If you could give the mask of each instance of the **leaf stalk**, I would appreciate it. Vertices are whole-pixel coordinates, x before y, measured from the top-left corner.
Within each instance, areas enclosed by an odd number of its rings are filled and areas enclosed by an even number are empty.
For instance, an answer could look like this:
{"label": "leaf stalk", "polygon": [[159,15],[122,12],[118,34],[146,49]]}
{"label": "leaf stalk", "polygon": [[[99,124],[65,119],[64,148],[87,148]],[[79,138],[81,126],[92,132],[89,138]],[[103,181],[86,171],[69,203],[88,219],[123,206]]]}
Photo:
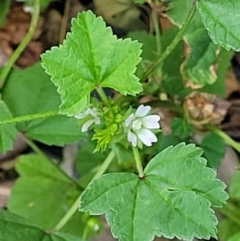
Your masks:
{"label": "leaf stalk", "polygon": [[136,147],[131,148],[133,149],[133,152],[136,164],[136,167],[140,178],[144,178],[145,174],[144,176],[144,173],[140,157],[138,148]]}
{"label": "leaf stalk", "polygon": [[232,147],[240,153],[240,143],[235,141],[236,140],[234,140],[228,135],[218,128],[211,125],[206,125],[206,126],[209,130],[213,132],[223,139],[226,144],[231,146]]}
{"label": "leaf stalk", "polygon": [[11,119],[0,120],[0,125],[10,124],[19,123],[27,121],[35,120],[36,119],[47,118],[57,116],[59,115],[59,112],[57,111],[51,111],[47,112],[39,113],[28,115],[22,116],[10,118]]}
{"label": "leaf stalk", "polygon": [[168,47],[165,50],[162,54],[161,56],[156,63],[153,63],[146,71],[143,75],[139,82],[141,82],[145,81],[152,72],[168,57],[175,48],[179,42],[181,40],[186,29],[190,23],[195,13],[196,9],[195,5],[193,5],[184,23],[183,24],[181,29],[180,29],[175,37]]}
{"label": "leaf stalk", "polygon": [[40,0],[35,0],[33,10],[33,14],[31,20],[30,26],[28,32],[22,41],[12,55],[8,61],[0,76],[0,87],[2,87],[11,69],[16,61],[27,46],[28,44],[31,40],[32,39],[36,29],[39,17],[40,11]]}
{"label": "leaf stalk", "polygon": [[96,90],[98,93],[101,99],[106,106],[110,108],[111,107],[109,99],[102,88],[103,87],[98,86],[96,89]]}
{"label": "leaf stalk", "polygon": [[[65,215],[54,228],[52,232],[55,232],[60,230],[69,220],[77,210],[79,206],[79,200],[82,194],[76,199],[76,200]],[[91,182],[96,179],[102,176],[114,158],[115,157],[115,153],[112,151],[111,151],[106,158],[100,167],[97,172],[92,179]]]}

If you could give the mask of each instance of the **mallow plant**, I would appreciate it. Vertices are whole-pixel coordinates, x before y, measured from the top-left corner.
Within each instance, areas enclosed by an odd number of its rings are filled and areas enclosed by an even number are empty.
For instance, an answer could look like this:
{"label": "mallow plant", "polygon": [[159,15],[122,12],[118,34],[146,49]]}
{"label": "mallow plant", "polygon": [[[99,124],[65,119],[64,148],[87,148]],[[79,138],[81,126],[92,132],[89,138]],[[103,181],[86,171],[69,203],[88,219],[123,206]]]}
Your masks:
{"label": "mallow plant", "polygon": [[[185,240],[217,238],[217,220],[215,211],[226,203],[228,196],[225,190],[226,185],[216,177],[216,169],[224,152],[225,143],[240,151],[239,145],[217,127],[209,116],[204,115],[205,106],[201,107],[201,115],[189,105],[192,96],[204,93],[224,95],[224,76],[233,52],[240,49],[240,34],[236,24],[239,16],[240,1],[206,0],[193,1],[189,0],[156,1],[135,0],[131,2],[131,6],[150,6],[154,29],[154,34],[143,31],[129,32],[126,38],[117,38],[101,16],[97,16],[90,10],[79,13],[72,21],[72,27],[62,44],[47,51],[41,55],[41,62],[25,70],[14,70],[9,74],[14,58],[1,72],[2,94],[0,105],[1,151],[4,152],[12,148],[18,132],[36,153],[20,156],[16,168],[20,176],[13,189],[8,205],[8,211],[0,210],[0,240],[45,240],[68,241],[87,240],[101,229],[101,222],[97,216],[104,215],[114,237],[121,241],[150,241],[156,237],[176,238]],[[80,141],[77,169],[80,178],[69,177],[34,144],[33,139],[49,145],[63,145]],[[164,108],[176,113],[171,123],[172,135],[165,135],[162,129],[158,108]],[[166,7],[165,14],[172,23],[171,29],[163,30],[156,19],[158,9]],[[32,25],[36,24],[36,20],[39,13],[39,0],[33,2]],[[206,133],[202,142],[197,142],[194,136],[200,131]],[[183,38],[188,51],[183,62],[184,50]],[[22,51],[17,49],[18,54]]]}

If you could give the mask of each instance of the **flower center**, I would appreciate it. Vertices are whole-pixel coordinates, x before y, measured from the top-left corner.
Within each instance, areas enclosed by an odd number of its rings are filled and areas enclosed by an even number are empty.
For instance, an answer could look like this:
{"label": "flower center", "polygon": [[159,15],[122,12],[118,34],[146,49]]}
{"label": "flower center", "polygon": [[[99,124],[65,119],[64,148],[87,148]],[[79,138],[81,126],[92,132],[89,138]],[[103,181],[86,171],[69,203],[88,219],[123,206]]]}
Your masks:
{"label": "flower center", "polygon": [[137,119],[133,121],[132,124],[132,128],[136,130],[138,130],[142,128],[142,121]]}

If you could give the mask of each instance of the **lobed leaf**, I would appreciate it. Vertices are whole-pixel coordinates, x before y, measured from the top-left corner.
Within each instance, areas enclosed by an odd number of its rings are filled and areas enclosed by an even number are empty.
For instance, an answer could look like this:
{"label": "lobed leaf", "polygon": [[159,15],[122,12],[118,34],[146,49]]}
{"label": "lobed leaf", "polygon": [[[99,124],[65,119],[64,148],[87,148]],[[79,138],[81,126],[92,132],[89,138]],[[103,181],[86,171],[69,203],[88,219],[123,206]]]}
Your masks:
{"label": "lobed leaf", "polygon": [[203,23],[208,31],[210,37],[215,44],[219,44],[228,49],[232,49],[236,51],[240,51],[240,40],[239,36],[240,34],[240,30],[238,26],[238,23],[240,19],[240,14],[239,10],[240,6],[240,1],[231,0],[227,1],[223,0],[202,0],[197,2],[197,10],[201,17]]}
{"label": "lobed leaf", "polygon": [[224,191],[225,185],[219,180],[215,179],[216,174],[214,170],[206,167],[206,160],[201,157],[202,150],[191,144],[187,145],[182,143],[174,147],[170,147],[166,149],[153,158],[144,170],[145,178],[140,179],[137,175],[129,173],[123,173],[107,174],[92,182],[89,186],[83,193],[80,199],[79,211],[87,211],[94,215],[100,215],[106,213],[106,218],[108,222],[112,227],[113,236],[121,241],[146,241],[153,240],[154,236],[164,236],[170,239],[176,237],[180,239],[191,240],[195,237],[209,239],[211,236],[216,238],[216,228],[217,220],[210,206],[221,206],[227,200],[227,195]]}
{"label": "lobed leaf", "polygon": [[137,77],[133,75],[140,60],[141,44],[133,42],[129,39],[118,39],[112,33],[111,29],[107,27],[101,17],[96,17],[90,10],[79,14],[72,22],[72,32],[68,34],[66,40],[58,47],[54,47],[49,51],[42,55],[43,66],[48,74],[51,75],[51,79],[57,87],[61,97],[62,103],[60,107],[60,112],[64,114],[71,115],[77,114],[85,110],[88,106],[90,98],[90,93],[99,86],[112,88],[120,92],[125,95],[127,94],[134,95],[140,92],[142,89]]}

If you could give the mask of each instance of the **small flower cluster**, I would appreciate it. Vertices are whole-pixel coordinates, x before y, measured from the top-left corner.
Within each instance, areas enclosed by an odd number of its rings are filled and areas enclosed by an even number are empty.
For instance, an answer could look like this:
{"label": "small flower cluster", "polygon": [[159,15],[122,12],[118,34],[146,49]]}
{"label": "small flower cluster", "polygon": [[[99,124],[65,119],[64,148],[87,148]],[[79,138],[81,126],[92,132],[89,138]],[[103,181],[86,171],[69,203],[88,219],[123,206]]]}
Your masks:
{"label": "small flower cluster", "polygon": [[[159,123],[160,117],[157,115],[148,115],[152,107],[148,106],[140,105],[137,109],[135,113],[130,114],[124,122],[125,128],[123,129],[127,129],[127,138],[130,143],[135,147],[140,143],[142,143],[147,146],[151,146],[153,142],[157,142],[157,138],[153,131],[153,130],[161,128]],[[81,131],[84,132],[91,128],[95,125],[99,125],[101,122],[100,115],[100,111],[96,107],[92,108],[89,108],[83,113],[74,116],[76,117],[74,118],[86,120],[82,126]],[[102,134],[101,130],[97,131]],[[108,128],[105,130],[109,131]],[[115,130],[115,134],[116,132],[118,130]]]}
{"label": "small flower cluster", "polygon": [[95,108],[89,108],[83,113],[81,113],[77,115],[75,115],[75,118],[80,119],[84,119],[86,120],[84,124],[82,126],[81,130],[82,132],[86,132],[93,124],[97,125],[100,124],[100,113],[98,109],[94,107]]}
{"label": "small flower cluster", "polygon": [[148,106],[140,105],[136,111],[135,113],[130,114],[128,118],[125,121],[125,125],[128,129],[127,137],[129,142],[135,147],[138,145],[138,141],[140,141],[147,146],[151,146],[153,142],[157,142],[157,138],[156,136],[151,130],[160,128],[160,124],[159,123],[160,117],[157,115],[148,115],[152,107]]}

